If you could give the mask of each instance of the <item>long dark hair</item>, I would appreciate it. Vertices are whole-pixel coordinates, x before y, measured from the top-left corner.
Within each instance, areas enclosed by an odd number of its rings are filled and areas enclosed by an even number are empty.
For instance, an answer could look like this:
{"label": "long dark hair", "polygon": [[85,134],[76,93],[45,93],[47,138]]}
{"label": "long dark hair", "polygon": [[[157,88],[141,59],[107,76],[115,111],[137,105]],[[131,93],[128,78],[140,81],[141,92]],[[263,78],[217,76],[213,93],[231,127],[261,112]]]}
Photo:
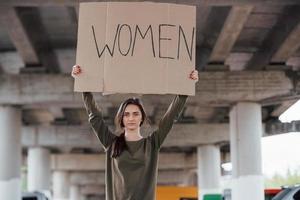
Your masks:
{"label": "long dark hair", "polygon": [[137,98],[130,98],[126,100],[120,105],[120,106],[114,120],[116,128],[116,132],[119,134],[120,134],[115,140],[113,146],[113,150],[112,157],[115,158],[119,156],[126,148],[125,133],[123,119],[125,110],[128,105],[137,105],[142,115],[142,120],[140,124],[141,127],[146,119],[147,121],[147,116],[143,106],[141,100]]}

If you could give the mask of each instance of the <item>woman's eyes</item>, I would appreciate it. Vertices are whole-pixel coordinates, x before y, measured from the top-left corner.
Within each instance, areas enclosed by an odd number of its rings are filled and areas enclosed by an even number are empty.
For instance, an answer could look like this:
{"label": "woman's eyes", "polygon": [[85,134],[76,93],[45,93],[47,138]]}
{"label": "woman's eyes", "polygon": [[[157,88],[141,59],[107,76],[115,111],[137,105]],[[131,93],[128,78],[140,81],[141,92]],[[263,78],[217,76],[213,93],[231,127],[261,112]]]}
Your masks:
{"label": "woman's eyes", "polygon": [[141,114],[137,112],[138,113],[133,113],[134,116],[139,116]]}
{"label": "woman's eyes", "polygon": [[[135,112],[131,114],[134,116],[139,116],[141,114],[139,112]],[[124,113],[124,117],[126,117],[130,116],[130,113]]]}

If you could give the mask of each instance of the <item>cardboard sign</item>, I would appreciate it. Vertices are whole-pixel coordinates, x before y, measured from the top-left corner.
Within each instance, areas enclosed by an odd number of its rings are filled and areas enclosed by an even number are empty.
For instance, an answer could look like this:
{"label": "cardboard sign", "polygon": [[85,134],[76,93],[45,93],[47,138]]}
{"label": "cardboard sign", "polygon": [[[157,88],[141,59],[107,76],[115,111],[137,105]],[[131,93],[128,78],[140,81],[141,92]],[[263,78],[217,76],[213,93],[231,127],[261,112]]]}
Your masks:
{"label": "cardboard sign", "polygon": [[81,3],[80,6],[76,63],[81,66],[83,73],[75,79],[75,91],[85,91],[109,93],[130,93],[153,94],[176,94],[195,95],[195,82],[187,77],[195,67],[196,19],[196,8],[193,6],[186,6],[175,4],[140,2],[129,3],[127,2],[107,2],[105,3]]}

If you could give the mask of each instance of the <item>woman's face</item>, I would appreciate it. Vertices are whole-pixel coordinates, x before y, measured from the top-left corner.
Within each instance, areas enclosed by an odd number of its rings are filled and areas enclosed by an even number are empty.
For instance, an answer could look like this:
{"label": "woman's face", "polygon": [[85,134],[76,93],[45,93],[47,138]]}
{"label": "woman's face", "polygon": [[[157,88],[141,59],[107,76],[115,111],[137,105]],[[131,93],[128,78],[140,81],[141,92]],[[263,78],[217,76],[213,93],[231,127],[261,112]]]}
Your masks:
{"label": "woman's face", "polygon": [[124,113],[123,119],[123,123],[125,127],[125,129],[133,131],[134,130],[138,129],[142,120],[142,114],[138,106],[137,106],[133,104],[130,104],[126,106]]}

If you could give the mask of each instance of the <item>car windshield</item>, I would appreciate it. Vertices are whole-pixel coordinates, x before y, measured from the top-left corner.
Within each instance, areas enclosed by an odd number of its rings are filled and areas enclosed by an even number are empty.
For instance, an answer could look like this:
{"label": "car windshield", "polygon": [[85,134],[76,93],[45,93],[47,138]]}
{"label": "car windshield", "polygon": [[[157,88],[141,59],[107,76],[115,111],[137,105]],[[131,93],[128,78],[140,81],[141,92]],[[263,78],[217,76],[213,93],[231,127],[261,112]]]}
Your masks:
{"label": "car windshield", "polygon": [[291,191],[291,189],[289,188],[287,188],[283,190],[275,196],[272,200],[278,200],[282,199],[285,195]]}

